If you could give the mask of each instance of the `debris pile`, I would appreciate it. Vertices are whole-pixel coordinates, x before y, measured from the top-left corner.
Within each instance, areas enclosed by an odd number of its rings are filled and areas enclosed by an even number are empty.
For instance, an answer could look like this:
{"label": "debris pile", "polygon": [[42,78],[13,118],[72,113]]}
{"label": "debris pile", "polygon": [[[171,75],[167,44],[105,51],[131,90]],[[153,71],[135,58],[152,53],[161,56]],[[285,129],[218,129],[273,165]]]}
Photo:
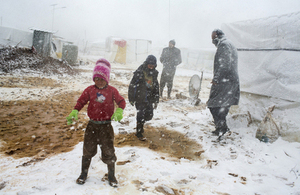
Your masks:
{"label": "debris pile", "polygon": [[62,74],[74,75],[78,74],[78,70],[74,69],[73,67],[69,65],[67,61],[63,61],[49,57],[44,57],[36,53],[34,49],[25,48],[8,46],[1,46],[0,53],[0,75],[7,74],[18,73],[25,74],[30,73],[34,73],[48,75],[64,75]]}

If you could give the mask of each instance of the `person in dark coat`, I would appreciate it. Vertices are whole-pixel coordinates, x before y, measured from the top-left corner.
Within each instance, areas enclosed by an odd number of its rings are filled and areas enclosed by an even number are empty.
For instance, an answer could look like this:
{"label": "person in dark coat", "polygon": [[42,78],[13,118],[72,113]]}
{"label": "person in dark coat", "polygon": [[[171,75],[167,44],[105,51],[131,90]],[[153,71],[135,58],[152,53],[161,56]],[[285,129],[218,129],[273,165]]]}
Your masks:
{"label": "person in dark coat", "polygon": [[137,111],[137,118],[136,135],[142,142],[147,139],[143,136],[144,130],[144,123],[152,119],[153,117],[153,109],[156,109],[159,102],[159,86],[157,78],[159,73],[156,69],[157,65],[157,61],[155,56],[149,55],[144,63],[138,67],[138,68],[134,73],[133,77],[130,83],[128,91],[128,95],[129,101],[131,105],[136,107]]}
{"label": "person in dark coat", "polygon": [[212,86],[210,92],[209,99],[207,103],[207,107],[209,108],[211,113],[213,117],[216,128],[212,133],[215,135],[223,134],[230,131],[226,123],[226,117],[232,105],[238,105],[240,96],[240,88],[238,72],[238,55],[237,50],[233,44],[226,38],[222,30],[217,29],[212,32],[212,42],[217,48],[214,60],[214,67],[213,73]]}
{"label": "person in dark coat", "polygon": [[167,90],[168,99],[172,98],[171,97],[171,93],[173,85],[173,80],[175,75],[176,69],[176,68],[182,61],[181,56],[181,50],[175,47],[175,42],[176,41],[172,40],[170,41],[169,42],[169,47],[164,48],[161,55],[160,60],[160,61],[163,65],[162,76],[161,74],[160,85],[160,97],[163,97],[163,91],[166,84],[167,84],[168,92]]}

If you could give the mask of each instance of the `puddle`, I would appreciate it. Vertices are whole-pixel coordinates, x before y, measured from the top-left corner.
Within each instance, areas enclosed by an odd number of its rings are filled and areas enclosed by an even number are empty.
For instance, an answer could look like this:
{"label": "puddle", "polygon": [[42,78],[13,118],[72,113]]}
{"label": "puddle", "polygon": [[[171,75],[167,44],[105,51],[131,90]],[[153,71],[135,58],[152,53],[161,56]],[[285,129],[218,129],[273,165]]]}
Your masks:
{"label": "puddle", "polygon": [[200,158],[203,151],[202,146],[196,142],[188,138],[182,134],[178,132],[169,130],[164,127],[153,127],[149,125],[145,125],[144,130],[145,131],[144,136],[148,139],[145,141],[139,141],[134,133],[128,134],[119,134],[115,136],[115,147],[130,146],[145,147],[155,151],[164,153],[170,157],[183,158],[191,160],[195,160]]}

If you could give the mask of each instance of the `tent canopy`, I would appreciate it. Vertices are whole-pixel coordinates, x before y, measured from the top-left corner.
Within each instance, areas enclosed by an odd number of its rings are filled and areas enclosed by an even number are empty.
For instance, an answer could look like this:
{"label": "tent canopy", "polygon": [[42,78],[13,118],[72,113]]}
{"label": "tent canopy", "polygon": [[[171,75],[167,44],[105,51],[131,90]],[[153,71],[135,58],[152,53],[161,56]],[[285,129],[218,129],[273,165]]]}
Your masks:
{"label": "tent canopy", "polygon": [[222,27],[227,37],[232,41],[233,41],[236,47],[242,49],[283,49],[300,50],[300,12],[284,15],[258,19],[254,20],[250,20],[232,23],[230,24],[223,24]]}
{"label": "tent canopy", "polygon": [[293,101],[300,102],[300,17],[300,12],[280,16],[276,16],[254,20],[243,21],[229,24],[223,24],[222,29],[227,37],[231,40],[238,49],[239,53],[239,70],[241,86],[241,90],[247,92]]}
{"label": "tent canopy", "polygon": [[18,45],[19,46],[31,48],[33,39],[33,34],[32,32],[28,32],[12,28],[0,26],[0,44],[3,45],[9,45],[14,46]]}

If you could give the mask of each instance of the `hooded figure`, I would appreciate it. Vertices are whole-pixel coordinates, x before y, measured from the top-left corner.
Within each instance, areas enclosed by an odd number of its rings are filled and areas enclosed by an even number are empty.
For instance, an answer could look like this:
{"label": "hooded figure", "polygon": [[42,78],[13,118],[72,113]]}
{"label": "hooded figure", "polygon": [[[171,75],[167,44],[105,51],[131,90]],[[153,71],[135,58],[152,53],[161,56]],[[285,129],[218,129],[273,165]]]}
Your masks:
{"label": "hooded figure", "polygon": [[161,55],[160,60],[160,61],[163,65],[163,68],[161,77],[160,82],[160,94],[161,98],[163,95],[163,91],[166,84],[167,84],[168,92],[167,91],[168,99],[172,98],[171,97],[171,93],[173,85],[173,80],[175,75],[176,69],[177,66],[182,62],[181,55],[181,51],[177,48],[175,46],[175,40],[170,40],[169,43],[169,47],[164,48]]}
{"label": "hooded figure", "polygon": [[231,105],[238,105],[239,101],[240,93],[240,89],[238,71],[238,55],[237,50],[233,44],[228,40],[226,38],[224,33],[221,30],[217,29],[212,32],[212,42],[217,48],[214,60],[214,67],[212,83],[209,99],[207,103],[207,107],[209,108],[214,119],[214,122],[216,126],[216,130],[212,133],[219,136],[219,133],[225,134],[229,130],[226,123],[226,117],[230,109]]}
{"label": "hooded figure", "polygon": [[143,135],[144,129],[144,123],[152,119],[153,117],[153,109],[156,109],[157,105],[159,101],[159,86],[157,78],[159,73],[156,69],[157,65],[156,61],[157,61],[155,56],[149,55],[144,63],[138,67],[138,69],[134,72],[133,77],[130,83],[128,91],[128,96],[130,104],[135,106],[137,110],[137,124],[136,131],[137,131],[136,135],[140,140],[144,141],[145,139]]}

